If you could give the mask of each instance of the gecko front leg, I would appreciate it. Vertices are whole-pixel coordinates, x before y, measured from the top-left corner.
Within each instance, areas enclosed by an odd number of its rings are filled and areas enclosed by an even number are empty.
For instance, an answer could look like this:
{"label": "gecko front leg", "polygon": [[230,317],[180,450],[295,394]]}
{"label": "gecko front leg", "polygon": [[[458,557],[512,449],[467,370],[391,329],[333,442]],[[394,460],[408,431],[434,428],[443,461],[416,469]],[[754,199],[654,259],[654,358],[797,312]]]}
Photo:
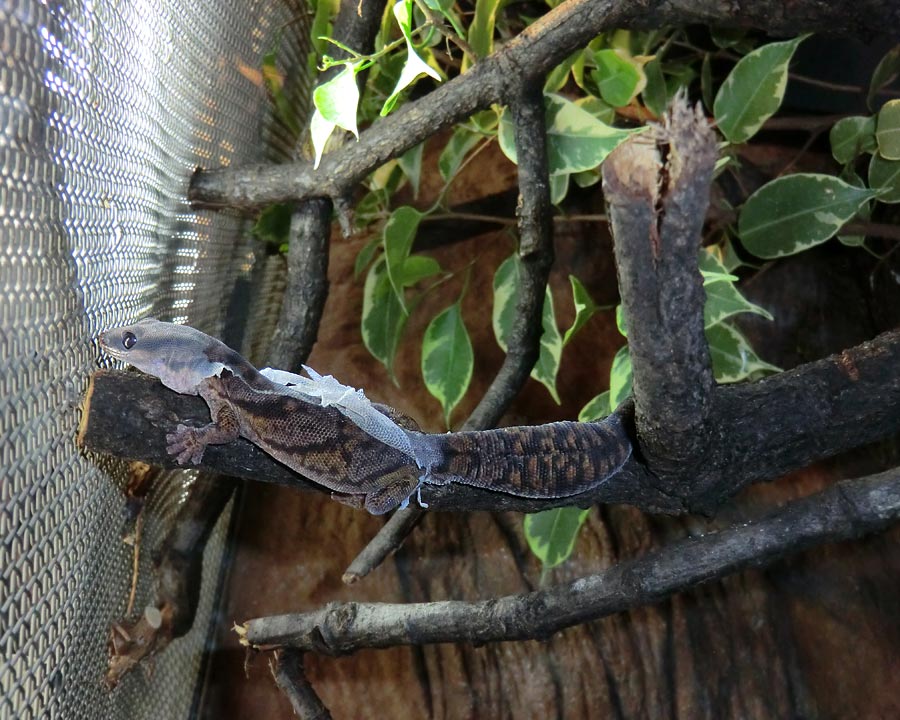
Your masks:
{"label": "gecko front leg", "polygon": [[166,435],[167,451],[180,464],[199,464],[207,446],[211,444],[225,444],[238,439],[240,432],[240,423],[232,407],[215,392],[207,392],[208,388],[203,388],[200,393],[209,405],[213,422],[201,428],[189,427],[179,423],[174,432]]}

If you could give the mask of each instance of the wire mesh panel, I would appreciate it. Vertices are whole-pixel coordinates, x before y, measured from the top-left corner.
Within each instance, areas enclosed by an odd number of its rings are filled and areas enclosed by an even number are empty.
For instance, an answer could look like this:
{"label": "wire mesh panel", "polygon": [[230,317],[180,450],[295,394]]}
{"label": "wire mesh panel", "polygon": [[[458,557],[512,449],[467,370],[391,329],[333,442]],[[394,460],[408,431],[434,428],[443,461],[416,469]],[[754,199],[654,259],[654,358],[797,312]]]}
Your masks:
{"label": "wire mesh panel", "polygon": [[[0,0],[0,475],[0,717],[178,718],[190,712],[214,601],[215,578],[223,550],[227,517],[221,519],[205,556],[201,604],[192,630],[158,657],[153,673],[134,672],[112,693],[103,687],[108,627],[124,615],[132,583],[133,548],[122,541],[129,524],[123,490],[125,463],[81,454],[75,445],[79,401],[99,354],[94,339],[101,330],[148,315],[189,323],[215,334],[223,329],[232,287],[250,277],[256,255],[239,217],[191,211],[184,197],[193,168],[250,162],[289,154],[289,137],[273,129],[260,71],[262,55],[277,46],[284,61],[305,69],[306,2],[292,1],[225,3],[172,0],[74,1]],[[135,607],[140,608],[152,589],[149,558],[183,497],[187,480],[184,473],[158,487],[148,503]]]}

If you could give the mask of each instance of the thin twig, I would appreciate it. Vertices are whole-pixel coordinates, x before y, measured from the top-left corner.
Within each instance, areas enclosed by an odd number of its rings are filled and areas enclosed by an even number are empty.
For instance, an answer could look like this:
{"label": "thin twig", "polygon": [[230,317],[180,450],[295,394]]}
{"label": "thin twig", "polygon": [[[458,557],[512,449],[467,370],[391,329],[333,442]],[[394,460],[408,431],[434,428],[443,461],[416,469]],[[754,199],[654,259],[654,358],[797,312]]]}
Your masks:
{"label": "thin twig", "polygon": [[305,675],[302,654],[298,651],[288,648],[278,651],[275,655],[274,660],[270,662],[270,669],[277,685],[289,700],[295,715],[304,720],[331,720],[331,714],[314,691]]}
{"label": "thin twig", "polygon": [[328,199],[316,198],[302,202],[292,214],[287,262],[287,278],[281,310],[268,358],[271,366],[298,371],[308,356],[316,340],[321,319],[328,293],[327,272],[328,268],[332,202]]}
{"label": "thin twig", "polygon": [[[518,204],[519,250],[521,272],[518,285],[519,295],[514,323],[508,341],[507,354],[501,367],[490,386],[463,426],[462,430],[482,430],[495,426],[512,401],[524,385],[539,355],[542,311],[546,286],[553,259],[552,226],[542,84],[541,78],[531,78],[512,102],[516,145],[519,150],[519,200]],[[345,582],[354,582],[367,574],[399,547],[424,514],[421,508],[409,507],[397,512],[352,562],[343,576]]]}
{"label": "thin twig", "polygon": [[131,587],[124,616],[127,618],[131,616],[134,606],[136,595],[139,576],[140,560],[140,550],[142,539],[142,535],[144,518],[143,507],[136,518],[133,534],[133,552],[132,575]]}
{"label": "thin twig", "polygon": [[893,240],[900,240],[900,226],[892,224],[862,221],[852,221],[841,227],[839,234],[856,235],[862,235],[876,237]]}
{"label": "thin twig", "polygon": [[339,656],[362,649],[449,642],[482,643],[547,638],[562,629],[656,602],[701,583],[711,582],[749,567],[765,566],[787,555],[825,543],[846,540],[883,530],[900,519],[900,467],[871,477],[840,482],[823,491],[792,502],[758,520],[699,537],[677,541],[636,560],[621,562],[605,571],[545,590],[475,602],[449,601],[410,604],[334,603],[314,612],[253,619],[244,624],[247,642],[259,648],[287,647]]}
{"label": "thin twig", "polygon": [[424,515],[424,511],[417,506],[411,504],[405,508],[398,509],[372,539],[352,561],[342,576],[342,581],[346,584],[352,584],[369,574],[373,570],[382,564],[389,555],[400,547]]}

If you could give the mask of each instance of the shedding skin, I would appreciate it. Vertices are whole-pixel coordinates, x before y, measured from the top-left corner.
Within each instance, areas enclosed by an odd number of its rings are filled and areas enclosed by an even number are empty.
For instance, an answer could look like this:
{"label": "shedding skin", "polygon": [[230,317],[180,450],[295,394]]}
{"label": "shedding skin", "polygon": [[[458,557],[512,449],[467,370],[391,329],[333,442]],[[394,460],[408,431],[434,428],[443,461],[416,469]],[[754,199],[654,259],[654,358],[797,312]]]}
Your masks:
{"label": "shedding skin", "polygon": [[617,414],[597,423],[561,422],[474,432],[430,434],[420,432],[414,421],[394,409],[371,403],[362,392],[308,369],[309,378],[266,368],[263,374],[230,347],[193,328],[149,319],[107,331],[101,335],[100,344],[108,354],[160,379],[165,386],[180,393],[200,395],[209,406],[212,422],[200,429],[179,425],[167,437],[167,451],[181,464],[199,464],[207,446],[246,438],[283,464],[333,491],[335,499],[380,515],[406,503],[426,484],[459,483],[531,498],[565,497],[585,492],[617,473],[631,455],[631,445]]}

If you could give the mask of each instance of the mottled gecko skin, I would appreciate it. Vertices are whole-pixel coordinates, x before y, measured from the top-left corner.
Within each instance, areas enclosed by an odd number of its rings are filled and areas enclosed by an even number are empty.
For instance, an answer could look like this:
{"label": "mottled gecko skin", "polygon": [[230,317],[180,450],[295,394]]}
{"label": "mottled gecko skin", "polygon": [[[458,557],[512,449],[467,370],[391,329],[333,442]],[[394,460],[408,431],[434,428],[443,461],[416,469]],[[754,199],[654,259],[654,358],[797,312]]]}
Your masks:
{"label": "mottled gecko skin", "polygon": [[565,421],[535,426],[509,427],[485,431],[459,432],[438,436],[444,461],[441,467],[431,470],[435,478],[532,498],[566,497],[586,491],[621,469],[631,454],[631,444],[617,415],[613,415],[601,422],[585,423]]}
{"label": "mottled gecko skin", "polygon": [[557,422],[545,425],[434,435],[417,432],[415,422],[395,410],[379,405],[377,409],[408,431],[411,446],[433,462],[423,470],[412,455],[376,440],[337,409],[310,402],[260,374],[249,362],[221,342],[194,329],[148,319],[134,325],[113,329],[101,335],[100,343],[108,353],[158,377],[167,386],[181,393],[200,395],[208,404],[213,422],[200,429],[180,425],[167,438],[169,452],[181,463],[199,463],[207,445],[225,443],[244,437],[287,466],[335,492],[338,499],[382,515],[408,499],[422,483],[443,484],[454,482],[531,498],[562,498],[587,491],[619,470],[631,454],[631,444],[617,415],[598,423]]}

